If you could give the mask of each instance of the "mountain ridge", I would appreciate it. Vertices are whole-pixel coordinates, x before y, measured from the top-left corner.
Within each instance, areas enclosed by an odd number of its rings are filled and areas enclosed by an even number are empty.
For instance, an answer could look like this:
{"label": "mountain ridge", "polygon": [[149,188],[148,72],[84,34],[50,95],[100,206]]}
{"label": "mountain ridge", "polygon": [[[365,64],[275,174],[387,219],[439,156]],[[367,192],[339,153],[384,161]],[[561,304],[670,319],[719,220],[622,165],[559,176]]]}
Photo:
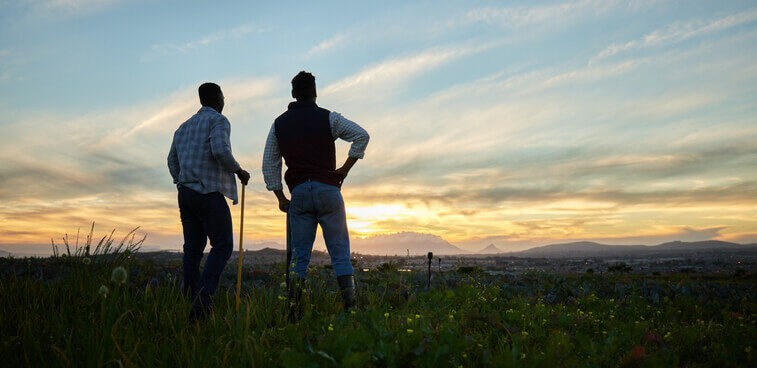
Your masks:
{"label": "mountain ridge", "polygon": [[692,242],[676,241],[662,243],[655,245],[610,245],[584,241],[553,244],[537,247],[522,251],[507,253],[514,256],[543,257],[589,257],[657,255],[679,256],[699,252],[725,252],[744,251],[757,251],[757,244],[743,244],[714,240]]}
{"label": "mountain ridge", "polygon": [[382,234],[360,239],[353,239],[352,243],[351,250],[356,253],[378,255],[396,255],[401,256],[409,254],[412,255],[424,255],[428,252],[432,252],[439,255],[462,255],[471,253],[452,244],[439,236],[425,233],[409,232],[398,232],[400,233]]}

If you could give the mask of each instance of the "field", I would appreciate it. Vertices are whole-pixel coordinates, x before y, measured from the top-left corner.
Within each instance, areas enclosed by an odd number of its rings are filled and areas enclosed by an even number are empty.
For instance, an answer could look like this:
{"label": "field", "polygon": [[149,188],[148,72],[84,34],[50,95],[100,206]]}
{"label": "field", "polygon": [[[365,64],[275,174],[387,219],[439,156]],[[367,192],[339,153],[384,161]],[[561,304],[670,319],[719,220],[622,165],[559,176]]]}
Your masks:
{"label": "field", "polygon": [[[754,366],[754,350],[757,346],[755,272],[711,275],[548,274],[535,272],[516,275],[490,275],[474,267],[434,273],[431,288],[427,288],[425,271],[400,272],[392,263],[357,275],[360,308],[350,312],[342,312],[332,272],[328,267],[314,267],[310,272],[304,317],[294,325],[286,320],[287,303],[283,286],[282,264],[245,266],[241,308],[237,311],[233,286],[236,279],[235,264],[230,263],[215,299],[215,315],[199,324],[188,323],[188,304],[180,292],[181,270],[179,263],[158,264],[130,257],[128,250],[117,256],[60,255],[44,259],[0,258],[0,353],[3,367],[48,366],[87,367],[113,366],[126,367],[174,366],[193,367],[222,366],[353,367],[416,366],[422,367],[497,366],[507,367],[552,366],[588,367],[627,366],[713,367]],[[112,271],[122,265],[129,275],[123,281]]]}

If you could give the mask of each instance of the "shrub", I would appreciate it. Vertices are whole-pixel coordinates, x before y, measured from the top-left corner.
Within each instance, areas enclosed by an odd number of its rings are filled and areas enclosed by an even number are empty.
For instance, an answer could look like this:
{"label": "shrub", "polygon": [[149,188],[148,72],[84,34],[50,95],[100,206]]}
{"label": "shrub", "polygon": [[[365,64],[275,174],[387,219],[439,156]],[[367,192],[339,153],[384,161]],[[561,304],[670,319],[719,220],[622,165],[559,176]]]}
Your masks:
{"label": "shrub", "polygon": [[632,267],[628,265],[624,262],[619,262],[612,265],[608,266],[608,272],[625,273],[632,271]]}

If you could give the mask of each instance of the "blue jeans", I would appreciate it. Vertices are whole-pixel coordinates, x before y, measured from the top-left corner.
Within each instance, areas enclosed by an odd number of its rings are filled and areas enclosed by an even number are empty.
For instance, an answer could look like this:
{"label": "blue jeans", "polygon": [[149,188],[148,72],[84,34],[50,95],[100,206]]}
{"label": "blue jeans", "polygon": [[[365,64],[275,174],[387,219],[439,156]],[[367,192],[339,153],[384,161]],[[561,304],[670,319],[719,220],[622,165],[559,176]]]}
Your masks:
{"label": "blue jeans", "polygon": [[[217,192],[202,194],[183,186],[179,186],[178,200],[184,238],[183,272],[184,276],[184,288],[192,301],[206,305],[210,305],[212,301],[211,297],[218,285],[220,276],[233,250],[233,238],[231,214],[227,203],[223,195]],[[211,250],[206,261],[201,276],[199,267],[208,238],[210,239]]]}
{"label": "blue jeans", "polygon": [[297,277],[304,278],[309,263],[318,223],[320,224],[328,252],[331,258],[331,262],[337,276],[353,275],[353,268],[350,261],[350,248],[344,203],[339,187],[310,180],[296,186],[292,191],[290,206],[288,211],[291,231],[291,242],[293,254],[294,272]]}

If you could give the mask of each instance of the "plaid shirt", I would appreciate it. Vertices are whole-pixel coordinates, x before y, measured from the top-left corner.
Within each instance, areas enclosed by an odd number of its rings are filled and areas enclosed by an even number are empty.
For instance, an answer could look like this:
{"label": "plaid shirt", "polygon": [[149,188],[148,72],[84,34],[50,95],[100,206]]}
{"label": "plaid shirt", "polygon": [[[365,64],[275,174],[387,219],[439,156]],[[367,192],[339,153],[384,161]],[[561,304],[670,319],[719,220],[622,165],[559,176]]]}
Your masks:
{"label": "plaid shirt", "polygon": [[[338,138],[352,143],[349,151],[348,156],[360,159],[364,158],[364,153],[370,138],[368,133],[361,127],[357,124],[345,118],[339,113],[331,111],[329,115],[330,125],[332,136],[335,140]],[[275,122],[271,128],[268,135],[264,151],[262,166],[262,170],[267,189],[271,191],[283,189],[281,177],[282,177],[282,157],[275,132]]]}
{"label": "plaid shirt", "polygon": [[237,188],[234,174],[240,167],[232,154],[230,142],[230,124],[227,118],[212,108],[203,106],[199,111],[176,130],[167,160],[169,169],[174,183],[191,189],[203,194],[214,192],[219,192],[233,201],[233,205],[237,203]]}

